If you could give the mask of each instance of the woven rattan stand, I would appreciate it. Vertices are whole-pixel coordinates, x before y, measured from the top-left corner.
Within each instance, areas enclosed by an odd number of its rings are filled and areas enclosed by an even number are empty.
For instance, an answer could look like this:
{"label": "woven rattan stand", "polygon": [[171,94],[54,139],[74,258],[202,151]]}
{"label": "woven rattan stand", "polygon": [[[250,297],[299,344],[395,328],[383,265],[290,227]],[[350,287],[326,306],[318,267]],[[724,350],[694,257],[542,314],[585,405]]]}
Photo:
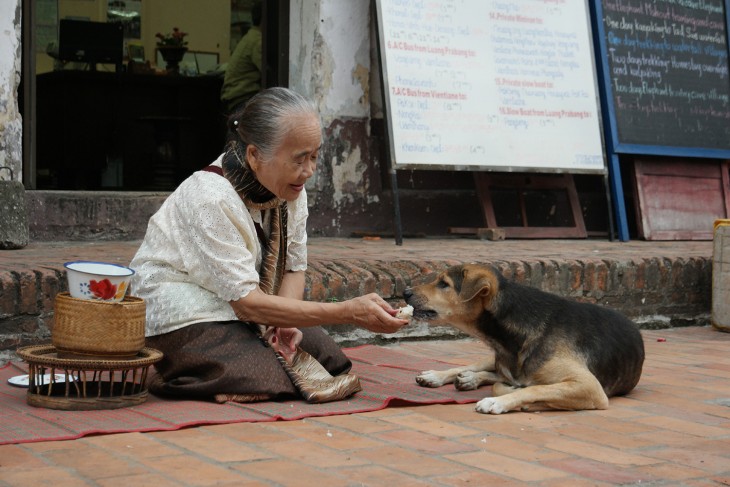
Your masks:
{"label": "woven rattan stand", "polygon": [[[122,359],[60,358],[56,348],[51,345],[36,345],[17,349],[17,355],[29,364],[29,385],[27,397],[27,403],[32,406],[64,410],[94,410],[123,408],[143,403],[147,398],[147,378],[149,367],[160,360],[163,356],[160,351],[150,348],[143,348],[134,358]],[[65,381],[54,381],[55,374],[64,374]],[[51,381],[44,381],[44,375],[50,373]]]}

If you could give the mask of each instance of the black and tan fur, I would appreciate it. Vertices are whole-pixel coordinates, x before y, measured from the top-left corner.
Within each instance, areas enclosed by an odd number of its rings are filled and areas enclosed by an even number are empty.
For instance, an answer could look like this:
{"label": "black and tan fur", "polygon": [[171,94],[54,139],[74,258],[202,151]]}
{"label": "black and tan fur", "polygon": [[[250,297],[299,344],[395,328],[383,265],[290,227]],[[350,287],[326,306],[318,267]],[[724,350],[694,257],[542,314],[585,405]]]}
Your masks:
{"label": "black and tan fur", "polygon": [[644,343],[638,328],[634,323],[615,311],[598,305],[573,301],[508,280],[490,266],[470,264],[451,267],[430,283],[404,291],[406,302],[414,307],[414,318],[450,325],[485,342],[493,348],[494,354],[485,354],[485,359],[477,364],[441,371],[424,371],[415,378],[421,386],[436,387],[453,382],[459,390],[473,390],[485,384],[493,384],[493,395],[477,402],[476,411],[495,414],[535,407],[569,410],[604,409],[608,407],[608,397],[626,394],[634,388],[640,379],[644,358]]}

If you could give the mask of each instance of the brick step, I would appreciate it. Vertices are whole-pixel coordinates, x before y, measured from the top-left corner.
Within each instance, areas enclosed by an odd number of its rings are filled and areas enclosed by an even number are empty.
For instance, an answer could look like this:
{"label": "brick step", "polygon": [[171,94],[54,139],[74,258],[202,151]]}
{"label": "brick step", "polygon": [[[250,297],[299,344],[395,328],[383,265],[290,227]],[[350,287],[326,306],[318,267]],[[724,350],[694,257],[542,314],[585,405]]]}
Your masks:
{"label": "brick step", "polygon": [[[490,255],[503,248],[506,258],[483,256],[473,259],[477,246],[492,245],[472,240],[450,240],[420,241],[412,248],[398,248],[383,240],[371,247],[356,239],[315,239],[307,277],[306,299],[317,301],[339,301],[375,291],[395,306],[403,306],[402,293],[405,288],[428,280],[436,273],[455,263],[476,261],[493,264],[518,281],[558,294],[613,307],[633,319],[644,329],[709,324],[712,288],[712,258],[706,254],[712,243],[694,243],[692,249],[665,249],[664,255],[646,256],[646,249],[653,244],[642,242],[640,253],[627,244],[622,247],[624,251],[598,257],[584,251],[589,257],[576,257],[570,249],[572,243],[564,241],[544,242],[544,246],[564,247],[563,251],[553,248],[551,257],[535,256],[525,251],[520,255],[507,255],[509,248],[539,246],[540,242],[496,244],[505,247],[489,247]],[[138,241],[71,244],[61,242],[33,245],[24,250],[0,253],[0,351],[10,351],[19,346],[50,340],[55,295],[67,289],[63,262],[75,259],[101,260],[127,264],[139,245]],[[404,339],[449,338],[457,334],[450,328],[414,323],[395,335],[376,335],[353,326],[330,327],[329,331],[339,343],[348,346]],[[424,248],[435,249],[454,258],[433,259],[434,255],[425,253]],[[620,245],[602,242],[599,246]]]}

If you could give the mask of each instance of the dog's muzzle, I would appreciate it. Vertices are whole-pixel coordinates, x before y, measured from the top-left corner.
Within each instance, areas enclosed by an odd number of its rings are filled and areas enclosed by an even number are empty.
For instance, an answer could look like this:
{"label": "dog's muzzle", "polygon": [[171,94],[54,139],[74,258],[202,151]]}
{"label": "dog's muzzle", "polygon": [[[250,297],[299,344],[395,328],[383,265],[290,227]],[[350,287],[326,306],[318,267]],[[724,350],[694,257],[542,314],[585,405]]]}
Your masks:
{"label": "dog's muzzle", "polygon": [[403,296],[407,304],[408,304],[414,307],[413,317],[426,320],[437,318],[438,313],[435,311],[426,307],[427,301],[423,296],[414,293],[412,289],[408,288],[403,291]]}

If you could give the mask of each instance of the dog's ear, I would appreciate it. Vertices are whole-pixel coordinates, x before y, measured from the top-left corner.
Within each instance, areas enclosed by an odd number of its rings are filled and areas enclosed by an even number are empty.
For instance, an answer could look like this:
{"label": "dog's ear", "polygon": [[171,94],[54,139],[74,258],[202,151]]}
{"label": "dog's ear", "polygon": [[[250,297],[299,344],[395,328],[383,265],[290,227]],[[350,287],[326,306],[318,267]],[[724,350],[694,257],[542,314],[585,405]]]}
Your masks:
{"label": "dog's ear", "polygon": [[478,296],[485,297],[489,295],[495,285],[494,277],[489,272],[480,270],[468,269],[463,269],[463,280],[459,295],[462,301],[466,302],[471,300]]}

